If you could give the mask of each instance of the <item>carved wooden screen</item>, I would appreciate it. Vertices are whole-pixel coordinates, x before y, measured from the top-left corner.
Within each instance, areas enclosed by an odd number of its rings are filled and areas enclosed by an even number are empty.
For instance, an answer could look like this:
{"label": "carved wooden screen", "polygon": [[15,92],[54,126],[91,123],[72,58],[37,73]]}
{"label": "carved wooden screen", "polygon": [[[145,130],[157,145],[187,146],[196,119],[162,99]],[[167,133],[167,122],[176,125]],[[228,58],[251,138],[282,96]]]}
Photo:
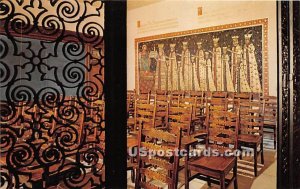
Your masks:
{"label": "carved wooden screen", "polygon": [[299,109],[300,95],[299,87],[300,83],[300,39],[300,3],[297,1],[285,1],[283,2],[278,2],[278,28],[279,26],[278,51],[279,63],[278,68],[279,72],[278,110],[279,114],[278,119],[279,133],[278,153],[277,188],[300,188],[300,150],[299,146],[300,134],[300,113]]}
{"label": "carved wooden screen", "polygon": [[293,152],[292,167],[294,167],[293,174],[293,187],[296,188],[300,188],[300,149],[299,145],[300,139],[300,2],[296,0],[293,4],[293,27],[294,39],[293,43],[294,49],[293,55],[294,53],[293,63],[294,81],[293,86],[294,84],[293,91],[293,119],[294,117],[293,124]]}
{"label": "carved wooden screen", "polygon": [[53,186],[60,188],[91,188],[104,186],[104,114],[103,73],[104,61],[103,42],[104,4],[99,0],[71,0],[67,1],[53,0],[1,0],[0,5],[0,125],[0,177],[0,188],[49,188]]}

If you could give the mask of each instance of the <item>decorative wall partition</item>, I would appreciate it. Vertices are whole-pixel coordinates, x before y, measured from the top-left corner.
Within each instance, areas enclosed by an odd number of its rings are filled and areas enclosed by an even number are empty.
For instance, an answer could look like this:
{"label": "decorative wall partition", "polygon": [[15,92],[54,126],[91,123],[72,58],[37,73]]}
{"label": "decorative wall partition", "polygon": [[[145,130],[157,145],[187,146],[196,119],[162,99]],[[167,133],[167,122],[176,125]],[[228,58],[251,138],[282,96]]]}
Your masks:
{"label": "decorative wall partition", "polygon": [[268,19],[255,20],[192,30],[139,38],[135,40],[136,54],[136,88],[142,91],[169,90],[169,91],[178,90],[215,91],[242,92],[269,93],[268,78]]}
{"label": "decorative wall partition", "polygon": [[278,14],[278,55],[279,59],[278,70],[279,81],[278,90],[278,150],[277,177],[277,188],[300,188],[300,177],[299,173],[300,169],[300,150],[299,146],[300,134],[299,120],[300,116],[299,106],[300,98],[299,83],[300,75],[300,43],[300,12],[299,14],[300,4],[298,1],[286,1],[284,2],[277,2]]}
{"label": "decorative wall partition", "polygon": [[91,188],[104,186],[104,100],[103,87],[104,79],[103,40],[104,6],[102,2],[97,0],[75,0],[65,1],[51,0],[47,1],[41,0],[2,0],[0,4],[0,135],[0,188],[48,188],[55,185],[59,188]]}

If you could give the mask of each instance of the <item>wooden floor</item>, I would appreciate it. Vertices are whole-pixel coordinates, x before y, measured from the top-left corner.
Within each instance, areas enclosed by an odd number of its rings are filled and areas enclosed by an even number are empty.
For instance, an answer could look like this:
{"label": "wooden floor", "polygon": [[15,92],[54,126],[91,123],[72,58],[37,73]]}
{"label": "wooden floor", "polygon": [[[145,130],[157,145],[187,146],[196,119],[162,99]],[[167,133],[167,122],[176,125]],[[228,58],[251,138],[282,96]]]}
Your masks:
{"label": "wooden floor", "polygon": [[[243,158],[243,160],[238,160],[238,185],[239,189],[256,189],[258,187],[252,187],[253,183],[255,180],[260,178],[264,173],[271,165],[274,166],[274,162],[276,165],[276,151],[271,149],[265,149],[265,165],[263,165],[259,164],[258,173],[258,177],[255,178],[254,176],[252,163],[253,161],[249,158]],[[193,179],[195,180],[190,181],[190,189],[205,189],[209,188],[206,182],[197,179]],[[181,189],[184,189],[184,176],[183,171],[181,171],[179,177],[179,185]],[[127,178],[128,183],[127,188],[134,188],[134,184],[130,181],[130,172],[128,172],[128,180]],[[212,184],[212,185],[211,189],[219,188],[219,186],[217,185]],[[229,189],[234,189],[233,185],[232,183],[230,187],[229,185]],[[271,170],[275,172],[274,174],[276,175],[276,167]],[[269,189],[273,189],[270,185]],[[267,182],[269,181],[264,181]]]}
{"label": "wooden floor", "polygon": [[[253,157],[244,157],[242,160],[238,159],[238,188],[241,189],[263,189],[261,188],[275,189],[274,180],[276,181],[276,150],[274,150],[273,139],[271,134],[266,134],[264,137],[264,157],[265,163],[264,165],[260,164],[260,155],[258,161],[258,177],[254,177],[253,166]],[[209,187],[206,182],[198,179],[193,179],[195,180],[190,181],[190,189],[208,189]],[[184,189],[184,174],[182,170],[179,175],[179,188]],[[134,188],[134,183],[131,182],[130,177],[130,173],[128,170],[127,183],[128,183],[127,188],[132,189]],[[219,188],[219,186],[213,184],[209,189],[214,189]],[[229,189],[234,189],[233,184],[229,185]],[[263,179],[273,179],[272,181]],[[167,186],[163,187],[167,189]]]}

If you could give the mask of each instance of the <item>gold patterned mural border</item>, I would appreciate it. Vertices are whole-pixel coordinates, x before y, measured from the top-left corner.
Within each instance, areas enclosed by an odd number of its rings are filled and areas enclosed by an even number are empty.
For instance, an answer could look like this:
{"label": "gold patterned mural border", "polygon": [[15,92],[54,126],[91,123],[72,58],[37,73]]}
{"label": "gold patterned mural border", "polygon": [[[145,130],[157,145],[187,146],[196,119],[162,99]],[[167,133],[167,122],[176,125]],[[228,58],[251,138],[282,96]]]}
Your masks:
{"label": "gold patterned mural border", "polygon": [[230,29],[241,28],[251,26],[257,26],[262,25],[263,39],[262,37],[263,43],[263,50],[262,48],[263,54],[262,52],[263,58],[263,74],[262,72],[263,78],[263,94],[265,95],[269,95],[269,77],[268,56],[268,18],[262,18],[264,19],[259,19],[241,22],[222,25],[202,28],[183,31],[175,32],[168,33],[150,36],[138,38],[135,39],[135,87],[137,91],[139,91],[139,87],[138,56],[138,43],[143,42],[154,40],[163,39],[173,37],[177,37],[201,33],[213,32],[218,31]]}

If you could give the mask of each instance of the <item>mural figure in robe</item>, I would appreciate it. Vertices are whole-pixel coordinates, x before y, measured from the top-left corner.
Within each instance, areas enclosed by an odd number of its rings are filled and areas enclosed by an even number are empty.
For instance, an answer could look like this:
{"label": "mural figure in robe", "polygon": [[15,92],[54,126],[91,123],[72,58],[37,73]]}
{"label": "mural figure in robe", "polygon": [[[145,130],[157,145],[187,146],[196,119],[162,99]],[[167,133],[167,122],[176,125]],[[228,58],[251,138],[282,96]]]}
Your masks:
{"label": "mural figure in robe", "polygon": [[245,38],[244,51],[244,65],[246,65],[246,78],[252,92],[259,93],[261,92],[261,86],[259,74],[258,70],[258,66],[255,55],[255,47],[251,41],[252,34],[245,34]]}
{"label": "mural figure in robe", "polygon": [[223,76],[224,86],[224,91],[233,92],[235,92],[234,86],[233,85],[231,73],[229,64],[229,60],[228,49],[226,46],[222,48],[222,58],[223,74],[224,72]]}
{"label": "mural figure in robe", "polygon": [[206,74],[205,73],[206,77],[206,83],[207,87],[206,87],[208,91],[216,91],[216,86],[215,88],[213,77],[212,71],[211,67],[212,69],[212,64],[211,60],[209,56],[209,52],[205,52],[204,55],[204,57],[206,69],[205,68]]}
{"label": "mural figure in robe", "polygon": [[169,69],[167,70],[169,71],[168,76],[169,76],[168,83],[168,90],[174,91],[179,89],[179,85],[180,79],[178,76],[179,76],[180,71],[176,56],[175,48],[176,44],[170,44],[170,52],[168,60]]}
{"label": "mural figure in robe", "polygon": [[246,79],[245,70],[246,67],[243,62],[243,50],[239,44],[239,36],[232,36],[232,44],[233,44],[231,52],[231,62],[232,60],[231,67],[231,71],[233,84],[236,92],[251,92],[249,85]]}
{"label": "mural figure in robe", "polygon": [[154,89],[157,90],[167,90],[168,88],[168,66],[166,61],[166,57],[164,51],[164,44],[158,44],[158,48],[157,63],[155,75],[155,85]]}
{"label": "mural figure in robe", "polygon": [[142,49],[140,53],[139,54],[139,59],[138,57],[140,69],[140,71],[144,72],[142,71],[146,72],[150,71],[150,62],[149,53],[147,49],[147,47],[144,43],[144,45],[142,45]]}
{"label": "mural figure in robe", "polygon": [[204,51],[202,46],[202,42],[198,42],[197,44],[196,57],[196,62],[197,66],[196,66],[198,70],[197,71],[197,78],[199,85],[199,90],[202,91],[207,91],[206,73],[206,62],[204,58]]}
{"label": "mural figure in robe", "polygon": [[193,80],[192,82],[193,76],[193,67],[191,61],[191,56],[190,52],[188,48],[188,43],[186,42],[182,42],[183,46],[181,57],[181,67],[182,73],[183,86],[181,85],[182,83],[180,83],[180,90],[192,90]]}
{"label": "mural figure in robe", "polygon": [[219,38],[213,38],[213,43],[212,60],[212,70],[214,82],[215,86],[217,91],[224,91],[224,77],[222,62],[221,55],[221,48],[219,45]]}
{"label": "mural figure in robe", "polygon": [[195,55],[191,55],[192,71],[192,89],[190,90],[196,91],[200,91],[200,86],[198,78],[199,74],[198,75],[199,66]]}

